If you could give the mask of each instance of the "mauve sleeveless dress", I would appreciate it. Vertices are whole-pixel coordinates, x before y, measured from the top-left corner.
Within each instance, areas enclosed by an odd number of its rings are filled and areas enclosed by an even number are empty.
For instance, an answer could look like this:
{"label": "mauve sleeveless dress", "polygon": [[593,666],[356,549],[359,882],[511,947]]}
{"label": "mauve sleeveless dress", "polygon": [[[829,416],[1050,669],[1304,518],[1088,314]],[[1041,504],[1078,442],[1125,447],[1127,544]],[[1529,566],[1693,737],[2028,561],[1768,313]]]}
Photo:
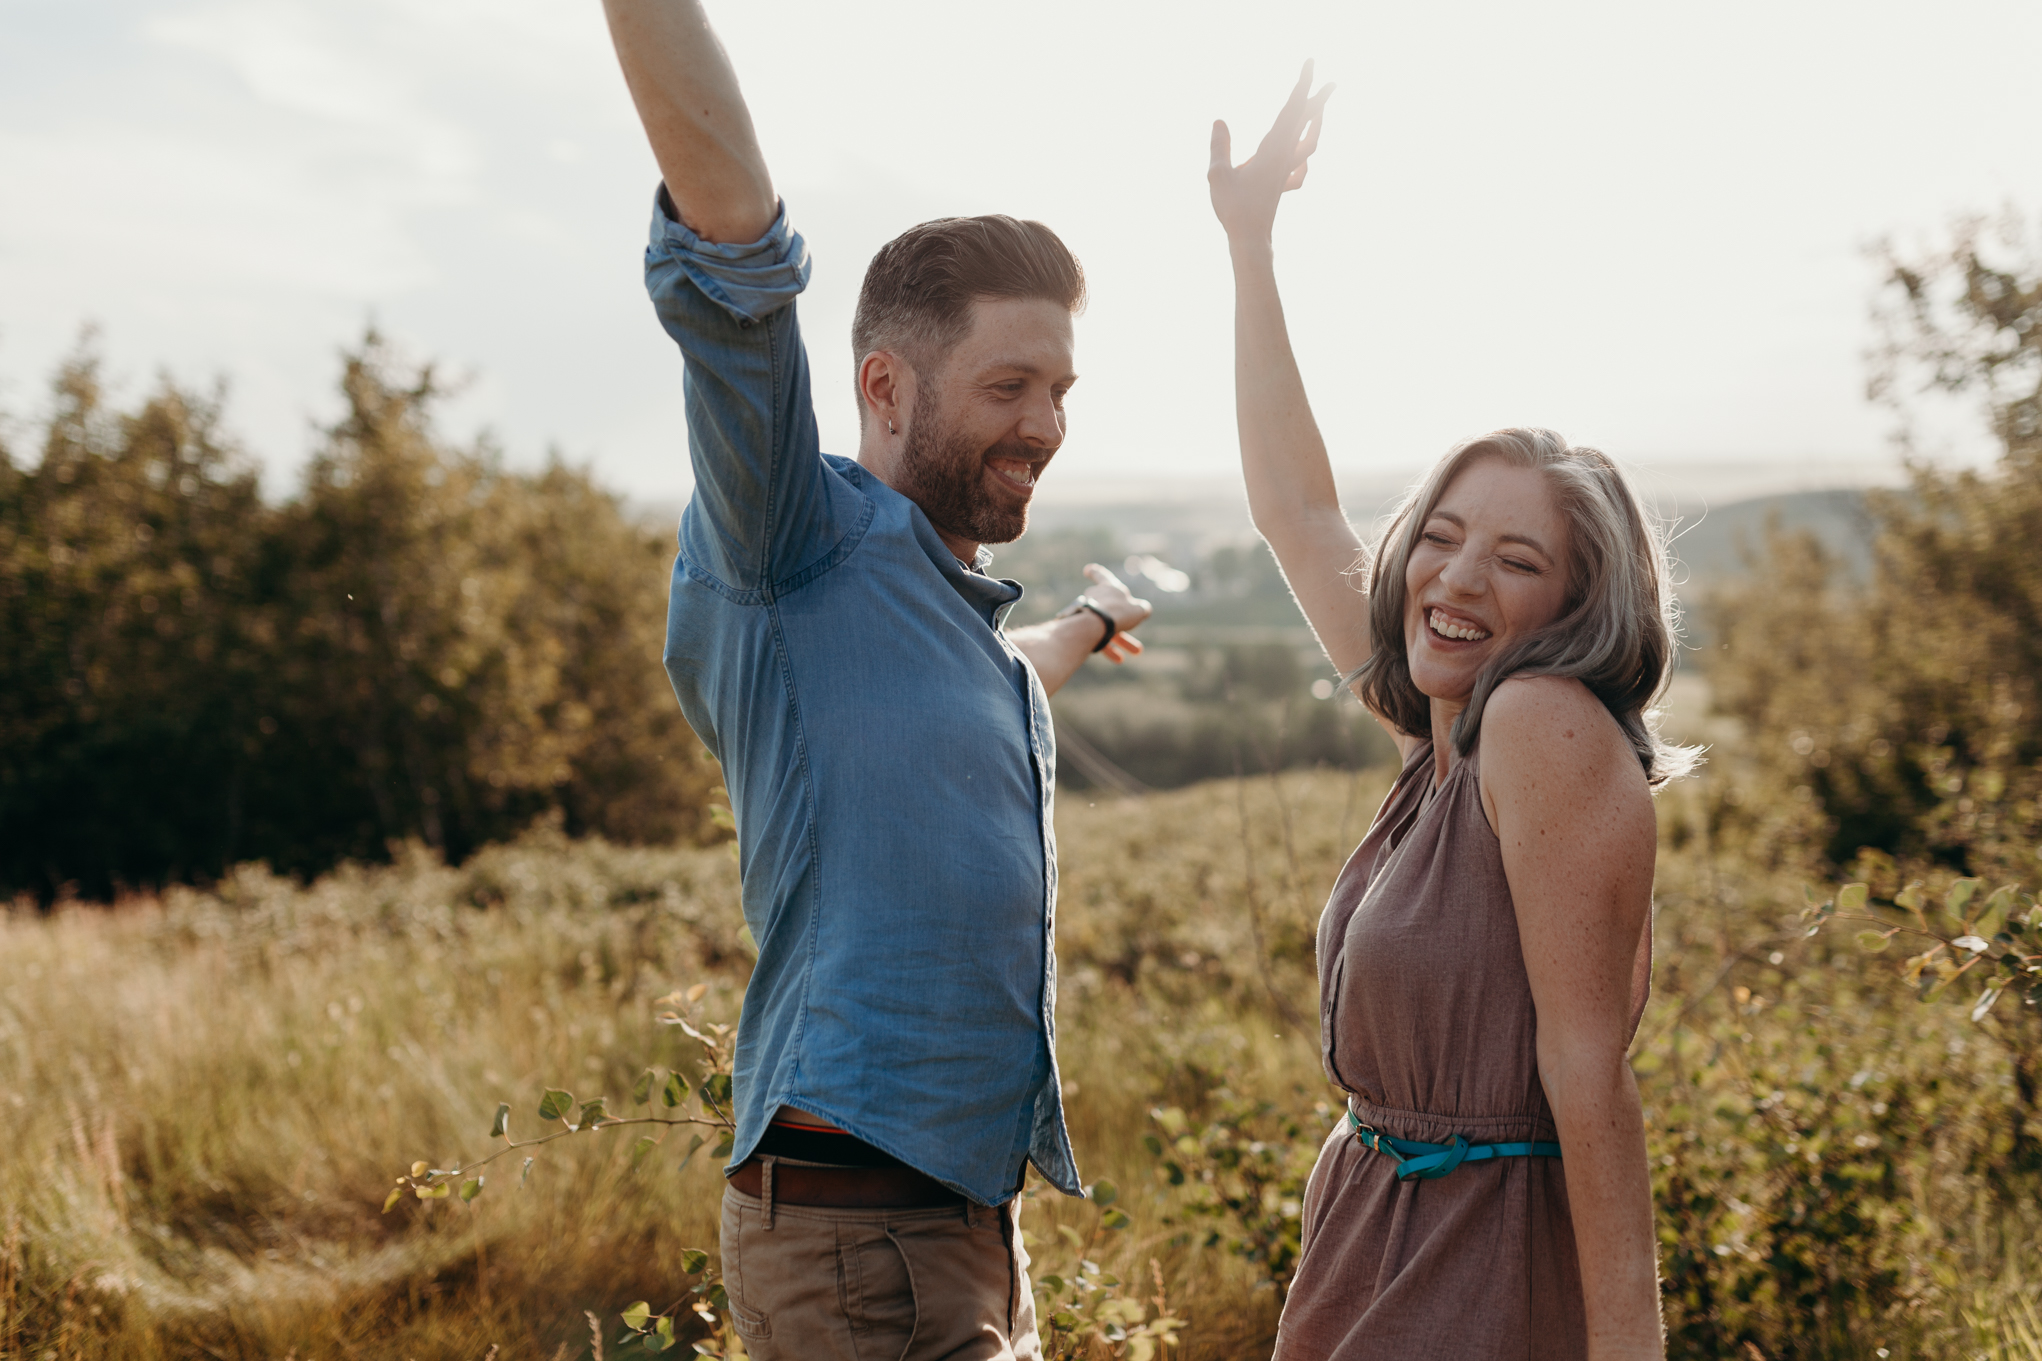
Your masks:
{"label": "mauve sleeveless dress", "polygon": [[[1536,1065],[1534,1009],[1499,846],[1480,805],[1476,747],[1434,788],[1431,742],[1422,742],[1408,760],[1368,834],[1341,873],[1319,925],[1318,946],[1324,1064],[1363,1121],[1393,1137],[1445,1144],[1455,1132],[1472,1143],[1558,1139]],[[1324,1144],[1305,1197],[1302,1256],[1282,1316],[1275,1361],[1571,1361],[1586,1355],[1584,1308],[1562,1160],[1517,1156],[1461,1166],[1442,1179],[1399,1181],[1392,1160],[1358,1141],[1343,1118]],[[1642,1008],[1643,977],[1634,983],[1633,1027]]]}

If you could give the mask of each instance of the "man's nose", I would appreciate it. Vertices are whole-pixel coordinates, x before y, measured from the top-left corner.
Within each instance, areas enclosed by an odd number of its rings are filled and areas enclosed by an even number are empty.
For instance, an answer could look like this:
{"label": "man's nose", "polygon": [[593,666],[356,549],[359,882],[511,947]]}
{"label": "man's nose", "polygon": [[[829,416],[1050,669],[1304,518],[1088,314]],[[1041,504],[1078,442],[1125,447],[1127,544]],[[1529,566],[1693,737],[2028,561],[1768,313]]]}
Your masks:
{"label": "man's nose", "polygon": [[1036,447],[1053,450],[1059,447],[1065,437],[1066,415],[1048,393],[1044,392],[1029,396],[1024,405],[1017,428],[1017,433],[1022,440]]}

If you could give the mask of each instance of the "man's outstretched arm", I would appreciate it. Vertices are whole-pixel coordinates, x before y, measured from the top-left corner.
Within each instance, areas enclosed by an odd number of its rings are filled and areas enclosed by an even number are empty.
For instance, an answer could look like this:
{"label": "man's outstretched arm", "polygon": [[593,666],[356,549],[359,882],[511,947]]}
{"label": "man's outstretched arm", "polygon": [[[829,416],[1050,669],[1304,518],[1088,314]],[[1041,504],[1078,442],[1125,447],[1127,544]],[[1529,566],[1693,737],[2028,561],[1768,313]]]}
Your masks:
{"label": "man's outstretched arm", "polygon": [[749,243],[761,237],[777,216],[778,202],[738,82],[724,49],[712,31],[699,0],[604,0],[604,8],[621,67],[668,191],[682,222],[706,242]]}
{"label": "man's outstretched arm", "polygon": [[1083,569],[1093,584],[1087,595],[1097,608],[1114,619],[1114,633],[1106,634],[1105,622],[1089,609],[1065,614],[1049,621],[1008,631],[1012,644],[1030,660],[1047,694],[1055,694],[1095,651],[1117,665],[1144,650],[1131,631],[1152,614],[1150,601],[1134,597],[1113,573],[1095,562]]}

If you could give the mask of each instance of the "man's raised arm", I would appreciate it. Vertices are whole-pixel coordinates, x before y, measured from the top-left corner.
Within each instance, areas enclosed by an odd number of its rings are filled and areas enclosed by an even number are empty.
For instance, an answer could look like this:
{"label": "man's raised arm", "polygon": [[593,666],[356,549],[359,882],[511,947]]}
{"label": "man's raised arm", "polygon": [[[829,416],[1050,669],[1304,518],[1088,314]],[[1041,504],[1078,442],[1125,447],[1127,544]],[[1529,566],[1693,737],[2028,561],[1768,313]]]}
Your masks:
{"label": "man's raised arm", "polygon": [[712,31],[699,0],[604,0],[604,9],[623,73],[680,221],[705,242],[748,243],[761,237],[777,216],[777,199],[738,82],[724,49]]}

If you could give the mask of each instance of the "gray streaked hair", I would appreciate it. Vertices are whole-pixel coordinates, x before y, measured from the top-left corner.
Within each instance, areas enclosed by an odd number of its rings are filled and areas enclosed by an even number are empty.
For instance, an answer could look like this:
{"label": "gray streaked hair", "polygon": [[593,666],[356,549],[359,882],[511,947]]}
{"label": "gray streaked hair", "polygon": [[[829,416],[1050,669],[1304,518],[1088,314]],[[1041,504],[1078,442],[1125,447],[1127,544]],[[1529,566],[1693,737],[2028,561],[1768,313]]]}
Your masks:
{"label": "gray streaked hair", "polygon": [[1555,621],[1510,643],[1480,671],[1467,705],[1449,732],[1456,752],[1466,756],[1477,739],[1486,701],[1501,681],[1518,676],[1557,676],[1579,680],[1606,706],[1628,739],[1653,789],[1694,769],[1702,752],[1662,741],[1651,706],[1670,681],[1678,643],[1665,538],[1613,461],[1599,450],[1572,445],[1550,429],[1510,428],[1485,434],[1452,449],[1404,499],[1357,570],[1366,572],[1371,646],[1370,660],[1345,679],[1375,713],[1407,735],[1423,737],[1431,732],[1430,701],[1412,681],[1404,636],[1408,561],[1430,516],[1456,476],[1484,458],[1543,473],[1568,526],[1568,588],[1561,614]]}

